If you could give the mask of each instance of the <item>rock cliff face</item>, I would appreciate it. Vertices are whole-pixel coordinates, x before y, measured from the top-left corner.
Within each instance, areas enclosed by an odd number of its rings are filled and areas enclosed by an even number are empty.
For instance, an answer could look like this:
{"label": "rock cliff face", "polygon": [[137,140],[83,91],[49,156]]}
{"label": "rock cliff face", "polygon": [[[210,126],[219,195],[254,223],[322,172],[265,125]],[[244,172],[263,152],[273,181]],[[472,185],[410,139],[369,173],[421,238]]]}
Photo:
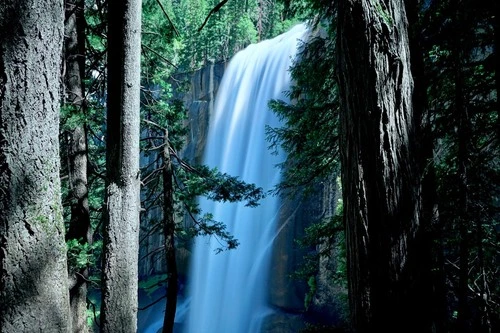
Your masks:
{"label": "rock cliff face", "polygon": [[319,216],[320,206],[316,200],[317,194],[307,199],[298,197],[293,199],[289,198],[283,198],[283,203],[279,212],[278,233],[274,243],[273,254],[271,261],[270,302],[275,312],[266,318],[263,323],[262,332],[271,333],[287,333],[298,332],[305,324],[305,307],[304,302],[307,291],[307,286],[305,282],[292,277],[291,275],[298,270],[303,262],[303,256],[314,249],[300,248],[295,241],[304,237],[306,227]]}
{"label": "rock cliff face", "polygon": [[209,120],[213,109],[215,97],[219,88],[220,83],[227,64],[226,62],[219,62],[207,66],[192,73],[181,74],[177,75],[173,81],[174,91],[174,98],[182,100],[188,112],[188,125],[189,131],[185,148],[183,152],[183,157],[197,164],[201,163],[202,158],[208,133]]}
{"label": "rock cliff face", "polygon": [[[330,248],[328,255],[320,257],[318,265],[318,273],[316,277],[316,292],[313,298],[307,314],[308,319],[313,322],[323,325],[343,326],[348,318],[347,308],[347,289],[336,282],[336,273],[339,267],[339,259],[342,255],[339,250],[339,243],[344,240],[337,236]],[[321,184],[321,188],[318,192],[318,201],[321,206],[320,213],[322,218],[329,218],[335,216],[338,203],[342,196],[335,174],[332,177]],[[315,250],[322,252],[325,250],[322,245]]]}
{"label": "rock cliff face", "polygon": [[343,301],[346,297],[346,290],[334,282],[334,274],[337,270],[338,256],[334,246],[328,257],[321,257],[317,266],[318,273],[315,277],[315,285],[316,291],[307,310],[305,306],[305,297],[309,289],[305,282],[295,279],[290,276],[304,264],[304,254],[322,250],[313,248],[305,249],[298,246],[295,241],[304,237],[306,228],[316,222],[334,216],[337,203],[340,196],[340,192],[333,176],[332,179],[316,186],[315,193],[305,198],[299,195],[294,199],[284,199],[280,212],[280,218],[278,228],[279,232],[274,244],[270,288],[270,302],[276,311],[265,320],[263,327],[263,332],[270,333],[285,333],[298,332],[308,322],[324,325],[339,326],[343,324],[344,318],[344,311]]}
{"label": "rock cliff face", "polygon": [[[174,98],[181,100],[186,108],[188,113],[187,126],[189,130],[184,149],[181,153],[182,157],[194,165],[201,164],[208,134],[209,121],[214,108],[214,101],[218,91],[222,77],[227,66],[227,62],[218,62],[207,66],[192,73],[180,74],[175,77],[173,81],[174,93]],[[177,255],[178,270],[181,281],[185,281],[188,273],[190,256],[190,244],[179,244]],[[186,218],[186,224],[192,223],[190,219]]]}

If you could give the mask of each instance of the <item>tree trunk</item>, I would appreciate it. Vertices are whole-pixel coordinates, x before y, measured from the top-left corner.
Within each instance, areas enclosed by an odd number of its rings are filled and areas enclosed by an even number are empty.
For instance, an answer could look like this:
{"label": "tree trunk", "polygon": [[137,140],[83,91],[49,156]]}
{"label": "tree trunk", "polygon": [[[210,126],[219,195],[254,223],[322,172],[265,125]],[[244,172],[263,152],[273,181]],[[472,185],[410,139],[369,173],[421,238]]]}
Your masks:
{"label": "tree trunk", "polygon": [[426,275],[421,272],[419,252],[424,242],[420,231],[421,219],[421,188],[416,159],[416,134],[413,110],[413,81],[410,71],[410,57],[407,22],[403,0],[367,1],[344,0],[339,2],[338,23],[339,77],[342,107],[341,118],[341,142],[342,174],[348,262],[348,278],[351,312],[355,329],[359,332],[429,332],[426,321],[420,316],[421,308],[418,304],[425,304],[424,279]]}
{"label": "tree trunk", "polygon": [[[92,242],[90,223],[88,200],[87,173],[87,136],[83,123],[65,133],[68,152],[69,198],[71,205],[71,219],[66,239],[77,239],[83,244]],[[64,52],[65,62],[65,102],[70,105],[75,113],[84,113],[83,82],[85,57],[85,37],[84,0],[66,0],[65,36],[65,48]],[[88,332],[87,319],[87,288],[88,268],[83,268],[76,272],[69,271],[70,283],[70,301],[73,332]]]}
{"label": "tree trunk", "polygon": [[5,0],[0,7],[0,327],[3,332],[67,332],[71,330],[65,241],[61,207],[59,171],[59,120],[61,51],[63,44],[63,31],[64,13],[62,0],[29,1],[25,0]]}
{"label": "tree trunk", "polygon": [[175,236],[174,204],[173,199],[173,177],[168,140],[168,132],[165,135],[165,144],[163,152],[163,196],[164,200],[163,205],[163,210],[165,245],[167,269],[168,276],[167,281],[167,295],[165,315],[162,333],[173,333],[175,316],[177,303],[178,283],[178,276],[176,259]]}
{"label": "tree trunk", "polygon": [[136,332],[137,328],[138,249],[139,241],[140,182],[139,165],[140,77],[141,21],[141,0],[110,0],[108,6],[108,76],[106,158],[107,162],[106,206],[104,232],[103,296],[102,295],[101,330],[106,333],[125,332]]}

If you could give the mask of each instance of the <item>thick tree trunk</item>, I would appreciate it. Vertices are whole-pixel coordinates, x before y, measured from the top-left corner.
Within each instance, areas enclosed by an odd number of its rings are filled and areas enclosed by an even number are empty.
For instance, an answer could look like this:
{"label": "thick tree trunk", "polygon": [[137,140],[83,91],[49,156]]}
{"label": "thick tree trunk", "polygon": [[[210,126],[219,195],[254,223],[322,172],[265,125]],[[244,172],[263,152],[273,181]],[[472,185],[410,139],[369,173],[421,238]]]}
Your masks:
{"label": "thick tree trunk", "polygon": [[0,7],[0,331],[5,332],[67,332],[71,330],[65,241],[61,207],[59,171],[59,120],[61,51],[63,44],[63,31],[64,13],[62,0],[5,0]]}
{"label": "thick tree trunk", "polygon": [[163,205],[163,211],[165,244],[165,248],[168,278],[167,281],[167,299],[162,333],[172,333],[174,328],[174,323],[177,303],[178,283],[178,276],[176,259],[175,236],[174,204],[173,197],[173,177],[168,140],[168,132],[165,136],[165,146],[163,152],[163,196],[164,200]]}
{"label": "thick tree trunk", "polygon": [[[87,136],[83,123],[75,128],[65,133],[68,152],[69,198],[71,205],[71,222],[65,239],[78,239],[82,244],[92,242],[92,236],[90,226],[87,179]],[[83,83],[82,79],[84,74],[85,39],[84,0],[66,0],[65,36],[65,48],[64,52],[65,62],[65,102],[71,106],[74,113],[84,113],[83,88]],[[76,272],[69,271],[70,283],[70,301],[73,332],[87,332],[87,285],[88,269],[84,268]]]}
{"label": "thick tree trunk", "polygon": [[109,0],[108,5],[108,83],[107,116],[107,196],[104,231],[104,254],[102,312],[101,330],[106,333],[125,332],[136,332],[137,328],[138,247],[140,199],[139,195],[140,187],[139,161],[140,85],[141,14],[141,0]]}
{"label": "thick tree trunk", "polygon": [[425,274],[421,274],[419,251],[423,244],[420,233],[421,215],[421,188],[416,159],[415,145],[416,141],[415,123],[413,111],[413,81],[410,71],[410,55],[405,8],[403,0],[360,1],[344,0],[339,3],[338,24],[339,76],[342,103],[341,122],[341,139],[342,179],[344,195],[344,215],[346,227],[350,305],[355,329],[359,332],[424,332],[429,330],[420,314],[421,310],[418,305],[426,302],[423,284]]}

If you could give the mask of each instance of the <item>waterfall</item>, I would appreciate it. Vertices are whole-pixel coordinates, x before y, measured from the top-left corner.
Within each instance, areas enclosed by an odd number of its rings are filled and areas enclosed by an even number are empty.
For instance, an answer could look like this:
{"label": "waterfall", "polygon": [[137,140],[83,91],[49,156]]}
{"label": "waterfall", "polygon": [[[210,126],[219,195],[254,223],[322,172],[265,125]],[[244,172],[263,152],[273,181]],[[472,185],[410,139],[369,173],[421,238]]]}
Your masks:
{"label": "waterfall", "polygon": [[[194,245],[188,293],[190,303],[184,329],[188,333],[258,333],[262,320],[271,311],[267,303],[272,239],[275,233],[279,201],[276,196],[267,196],[257,208],[244,207],[244,203],[216,203],[206,200],[199,202],[203,211],[212,213],[215,220],[225,222],[228,230],[241,242],[237,249],[216,254],[215,250],[221,246],[215,237],[198,237]],[[289,89],[290,81],[289,69],[299,46],[307,31],[305,24],[300,24],[276,38],[251,45],[234,56],[224,74],[211,117],[205,155],[204,164],[269,190],[279,181],[279,170],[275,167],[284,157],[268,152],[264,126],[278,126],[278,119],[268,107],[269,99],[286,99],[284,92]]]}

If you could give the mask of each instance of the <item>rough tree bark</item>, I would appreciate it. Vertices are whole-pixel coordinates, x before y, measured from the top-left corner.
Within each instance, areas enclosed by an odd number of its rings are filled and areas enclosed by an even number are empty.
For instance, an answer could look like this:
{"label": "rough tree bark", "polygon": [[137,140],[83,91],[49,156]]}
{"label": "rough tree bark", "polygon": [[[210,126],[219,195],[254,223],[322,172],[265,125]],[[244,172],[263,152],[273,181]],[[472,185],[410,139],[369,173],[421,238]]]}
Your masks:
{"label": "rough tree bark", "polygon": [[101,327],[102,332],[110,333],[121,332],[137,332],[137,311],[138,301],[137,296],[140,196],[139,152],[140,92],[141,9],[141,0],[109,0],[108,5],[108,77],[106,157],[107,163],[106,206],[104,232],[103,294],[102,298]]}
{"label": "rough tree bark", "polygon": [[357,332],[422,332],[429,331],[428,323],[421,316],[421,307],[416,304],[425,304],[424,279],[419,252],[423,244],[421,232],[421,188],[416,159],[416,135],[413,108],[413,81],[410,70],[410,56],[407,20],[403,0],[343,0],[339,2],[338,21],[339,81],[342,106],[341,117],[341,150],[344,215],[346,226],[349,295],[353,324]]}
{"label": "rough tree bark", "polygon": [[[71,218],[69,228],[65,239],[75,239],[83,243],[91,243],[92,239],[89,214],[87,176],[87,137],[84,125],[82,124],[64,133],[67,144],[69,187],[69,199],[71,203]],[[65,46],[64,50],[65,66],[65,102],[71,106],[74,113],[84,113],[84,92],[83,83],[85,60],[85,33],[84,0],[67,0],[65,4],[66,8],[65,27]],[[75,272],[69,271],[70,283],[70,301],[73,332],[87,332],[87,285],[88,269],[84,268]]]}
{"label": "rough tree bark", "polygon": [[69,317],[69,300],[65,241],[61,207],[59,171],[59,120],[61,51],[63,43],[63,25],[64,19],[63,0],[5,0],[0,7],[0,328],[2,332],[68,332],[72,329]]}

